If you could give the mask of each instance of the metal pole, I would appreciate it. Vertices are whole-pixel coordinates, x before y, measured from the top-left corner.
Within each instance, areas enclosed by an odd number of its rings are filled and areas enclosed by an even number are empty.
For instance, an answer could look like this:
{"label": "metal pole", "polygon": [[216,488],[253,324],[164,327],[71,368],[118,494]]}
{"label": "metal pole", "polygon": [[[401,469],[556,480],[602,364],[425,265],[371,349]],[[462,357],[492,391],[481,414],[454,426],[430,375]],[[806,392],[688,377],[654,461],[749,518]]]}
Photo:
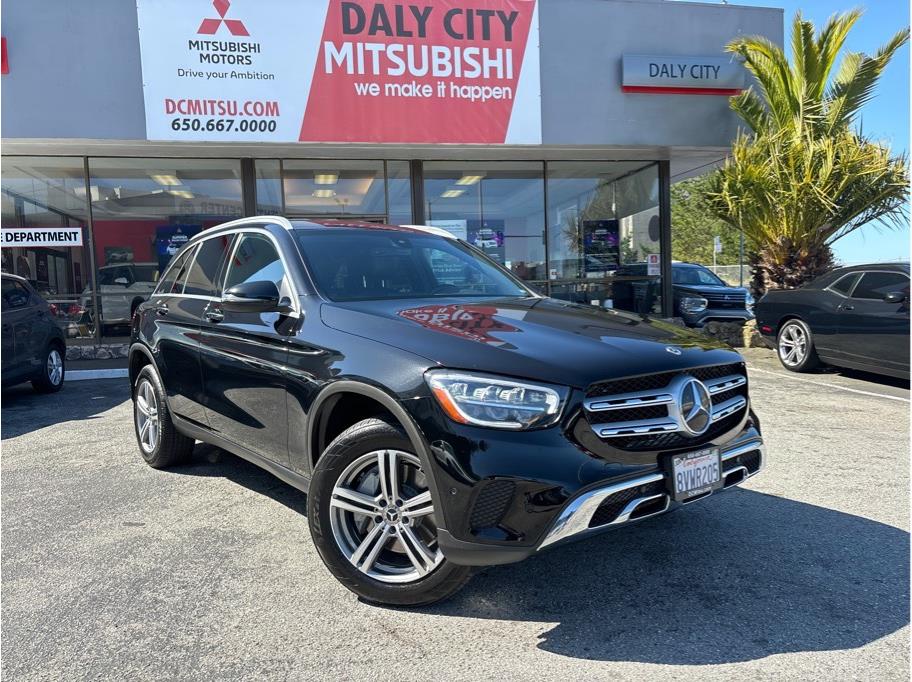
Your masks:
{"label": "metal pole", "polygon": [[739,286],[742,287],[744,286],[743,270],[744,262],[744,232],[739,230],[740,243],[739,244]]}

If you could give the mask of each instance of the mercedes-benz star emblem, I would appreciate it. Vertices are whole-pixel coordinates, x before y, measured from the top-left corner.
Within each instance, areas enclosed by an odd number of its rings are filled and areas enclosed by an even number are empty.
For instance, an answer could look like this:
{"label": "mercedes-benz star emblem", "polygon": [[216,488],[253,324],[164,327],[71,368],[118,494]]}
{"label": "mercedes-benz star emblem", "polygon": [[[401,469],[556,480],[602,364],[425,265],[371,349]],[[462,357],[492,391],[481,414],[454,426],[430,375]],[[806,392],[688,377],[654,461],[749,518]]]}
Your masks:
{"label": "mercedes-benz star emblem", "polygon": [[702,382],[689,376],[681,385],[677,399],[681,425],[684,430],[694,436],[698,436],[706,432],[711,422],[712,401],[708,390]]}
{"label": "mercedes-benz star emblem", "polygon": [[679,356],[682,354],[682,350],[679,348],[672,346],[666,346],[665,349],[668,352],[674,355]]}

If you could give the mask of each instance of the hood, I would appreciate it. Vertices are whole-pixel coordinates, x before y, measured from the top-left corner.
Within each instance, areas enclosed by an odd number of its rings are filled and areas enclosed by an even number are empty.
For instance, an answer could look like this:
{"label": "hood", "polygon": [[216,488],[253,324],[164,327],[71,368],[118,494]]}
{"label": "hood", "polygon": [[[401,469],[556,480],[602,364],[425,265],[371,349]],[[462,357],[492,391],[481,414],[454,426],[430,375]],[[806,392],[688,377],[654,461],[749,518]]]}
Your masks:
{"label": "hood", "polygon": [[431,303],[427,299],[336,303],[323,303],[320,318],[329,327],[377,341],[423,357],[440,366],[499,374],[583,388],[596,381],[634,375],[683,369],[694,366],[738,362],[741,356],[717,341],[664,321],[651,321],[637,315],[548,299],[532,298],[489,299],[448,299]]}
{"label": "hood", "polygon": [[676,293],[685,295],[692,294],[702,295],[711,294],[741,294],[745,295],[749,292],[747,288],[727,286],[728,285],[710,285],[688,284],[674,284],[674,289]]}

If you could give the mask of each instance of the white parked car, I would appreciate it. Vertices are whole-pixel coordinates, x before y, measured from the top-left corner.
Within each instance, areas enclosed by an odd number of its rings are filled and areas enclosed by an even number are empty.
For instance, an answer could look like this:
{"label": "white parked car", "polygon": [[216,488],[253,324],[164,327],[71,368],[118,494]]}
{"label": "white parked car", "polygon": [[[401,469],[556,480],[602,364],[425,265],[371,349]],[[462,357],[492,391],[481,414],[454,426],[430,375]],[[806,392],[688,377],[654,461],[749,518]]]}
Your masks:
{"label": "white parked car", "polygon": [[[158,264],[126,262],[100,267],[98,273],[98,283],[100,299],[99,306],[101,310],[100,320],[103,325],[128,324],[137,306],[150,296],[156,285],[159,275]],[[92,293],[90,285],[83,291],[81,304],[84,309],[92,311]]]}

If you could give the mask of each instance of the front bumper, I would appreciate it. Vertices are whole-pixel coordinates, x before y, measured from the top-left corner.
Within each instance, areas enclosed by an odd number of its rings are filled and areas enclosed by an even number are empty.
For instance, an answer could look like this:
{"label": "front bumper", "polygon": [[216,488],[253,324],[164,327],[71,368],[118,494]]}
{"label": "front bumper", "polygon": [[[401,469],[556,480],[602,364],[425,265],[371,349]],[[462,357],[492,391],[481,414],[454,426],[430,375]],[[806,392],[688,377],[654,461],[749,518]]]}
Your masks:
{"label": "front bumper", "polygon": [[[664,488],[665,474],[659,470],[650,474],[585,492],[568,503],[542,542],[538,545],[537,550],[565,541],[579,539],[586,535],[664,513],[681,504],[673,501],[666,490],[659,491],[658,483]],[[762,439],[752,439],[721,450],[723,490],[733,487],[759,472],[763,467],[765,451]],[[605,503],[619,496],[624,504],[613,519],[606,515],[600,519],[598,513]],[[758,457],[752,458],[749,466],[743,463],[742,457],[756,453]],[[683,503],[688,504],[709,496],[711,492]],[[628,500],[629,491],[634,491],[634,496]]]}
{"label": "front bumper", "polygon": [[744,309],[709,308],[699,313],[689,313],[681,312],[681,316],[687,326],[701,328],[709,321],[732,322],[746,322],[754,319],[754,315],[750,310]]}
{"label": "front bumper", "polygon": [[[440,530],[438,540],[441,550],[452,563],[467,565],[494,565],[520,561],[546,548],[573,541],[665,513],[708,497],[711,493],[689,500],[683,504],[673,501],[666,487],[666,476],[658,466],[653,469],[619,481],[615,479],[593,483],[580,490],[563,505],[550,523],[541,539],[530,545],[468,541],[457,538],[447,530]],[[750,425],[737,437],[721,447],[723,487],[717,493],[737,486],[760,471],[765,463],[765,448],[758,429]]]}

